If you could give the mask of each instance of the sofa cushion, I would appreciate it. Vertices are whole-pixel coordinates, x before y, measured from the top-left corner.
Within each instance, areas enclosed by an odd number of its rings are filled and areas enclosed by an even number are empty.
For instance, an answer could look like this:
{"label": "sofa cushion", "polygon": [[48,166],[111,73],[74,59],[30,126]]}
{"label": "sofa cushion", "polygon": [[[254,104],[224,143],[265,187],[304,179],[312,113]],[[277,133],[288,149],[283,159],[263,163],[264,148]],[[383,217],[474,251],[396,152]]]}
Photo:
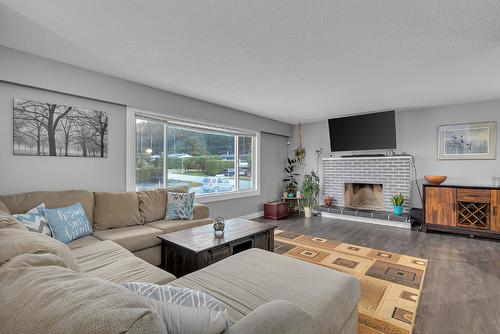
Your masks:
{"label": "sofa cushion", "polygon": [[185,186],[173,186],[175,187],[170,187],[167,189],[169,192],[180,193],[186,193],[188,192],[188,188]]}
{"label": "sofa cushion", "polygon": [[203,204],[197,204],[196,202],[193,206],[193,220],[195,220],[207,218],[209,217],[209,207]]}
{"label": "sofa cushion", "polygon": [[0,211],[0,229],[9,228],[18,229],[28,231],[27,227],[18,221],[15,217],[8,213],[4,211]]}
{"label": "sofa cushion", "polygon": [[134,226],[104,230],[94,232],[93,236],[101,240],[110,240],[115,242],[130,251],[134,251],[155,246],[160,244],[159,235],[163,234],[162,230],[148,226],[145,226]]}
{"label": "sofa cushion", "polygon": [[175,276],[155,266],[150,264],[139,258],[134,256],[132,257],[124,257],[106,266],[95,269],[87,272],[89,274],[95,276],[117,283],[122,283],[134,281],[158,284],[162,285],[170,282],[176,279]]}
{"label": "sofa cushion", "polygon": [[3,334],[53,333],[93,333],[97,334],[140,333],[149,333],[156,334],[165,333],[164,327],[158,314],[152,310],[148,300],[115,284],[96,277],[74,272],[61,266],[61,261],[57,256],[50,254],[41,254],[30,255],[26,254],[17,257],[0,268],[0,299],[2,303],[2,309],[0,313],[0,322]]}
{"label": "sofa cushion", "polygon": [[90,222],[93,222],[94,200],[94,194],[91,192],[83,190],[70,190],[66,191],[46,191],[22,193],[13,195],[0,196],[0,201],[4,203],[9,209],[12,214],[20,213],[24,213],[37,206],[42,203],[45,203],[45,208],[57,208],[67,206],[76,203],[81,203]]}
{"label": "sofa cushion", "polygon": [[155,266],[160,266],[161,264],[161,245],[156,245],[158,246],[151,247],[133,252],[134,255],[139,258]]}
{"label": "sofa cushion", "polygon": [[297,305],[311,316],[320,333],[338,333],[356,308],[360,295],[360,285],[358,280],[352,276],[313,264],[258,249],[251,249],[230,257],[169,283],[176,286],[185,287],[206,292],[223,302],[226,306],[233,321],[237,321],[261,305],[275,299],[284,299]]}
{"label": "sofa cushion", "polygon": [[156,190],[150,190],[137,192],[137,196],[139,201],[139,211],[143,222],[146,223],[152,222],[158,220],[164,219],[166,210],[167,196],[167,189],[160,189]]}
{"label": "sofa cushion", "polygon": [[135,257],[132,253],[114,242],[109,240],[107,241],[101,241],[78,248],[72,250],[72,252],[78,262],[82,272],[88,272],[109,265],[123,258]]}
{"label": "sofa cushion", "polygon": [[79,248],[95,243],[102,242],[102,241],[92,236],[85,236],[87,237],[80,238],[72,241],[66,244],[71,250],[78,248]]}
{"label": "sofa cushion", "polygon": [[111,281],[118,283],[133,281],[140,281],[159,284],[164,284],[175,279],[173,275],[136,257],[129,251],[112,241],[107,240],[89,244],[73,250],[73,253],[77,260],[83,272]]}
{"label": "sofa cushion", "polygon": [[23,230],[28,231],[27,227],[20,223],[15,217],[11,215],[10,211],[4,203],[0,201],[0,229],[7,228],[11,228]]}
{"label": "sofa cushion", "polygon": [[148,190],[137,192],[139,203],[139,209],[141,217],[143,223],[147,223],[163,219],[165,218],[167,202],[167,192],[173,192],[186,193],[188,188],[181,186],[166,189],[165,188],[152,190]]}
{"label": "sofa cushion", "polygon": [[190,228],[204,225],[213,223],[213,220],[209,218],[193,220],[174,220],[170,221],[162,220],[146,224],[147,226],[162,230],[162,234],[170,233]]}
{"label": "sofa cushion", "polygon": [[102,230],[138,225],[142,223],[139,211],[139,201],[135,192],[97,192],[94,194],[95,198],[94,219],[94,228],[97,230]]}
{"label": "sofa cushion", "polygon": [[2,202],[0,200],[0,212],[2,212],[2,211],[9,214],[11,213],[7,206]]}
{"label": "sofa cushion", "polygon": [[2,265],[18,255],[27,254],[42,254],[46,253],[56,255],[62,259],[67,267],[75,271],[81,271],[77,261],[77,260],[68,247],[60,241],[48,236],[33,232],[9,228],[0,229],[0,265]]}
{"label": "sofa cushion", "polygon": [[[273,334],[277,333],[298,334],[312,334],[317,333],[312,317],[295,304],[289,302],[285,300],[273,300],[260,306],[248,314],[228,329],[224,334]],[[356,333],[356,331],[350,332],[341,332],[344,333]]]}

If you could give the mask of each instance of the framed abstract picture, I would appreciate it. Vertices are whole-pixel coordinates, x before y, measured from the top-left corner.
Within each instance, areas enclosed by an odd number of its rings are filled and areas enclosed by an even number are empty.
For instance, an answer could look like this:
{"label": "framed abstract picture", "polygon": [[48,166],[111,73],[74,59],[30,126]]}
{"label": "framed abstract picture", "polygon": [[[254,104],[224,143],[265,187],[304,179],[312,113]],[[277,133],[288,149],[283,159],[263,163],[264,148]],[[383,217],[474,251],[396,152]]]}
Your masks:
{"label": "framed abstract picture", "polygon": [[497,122],[481,122],[477,123],[472,123],[438,126],[438,160],[488,160],[496,159],[496,149],[497,139],[496,134],[497,126]]}
{"label": "framed abstract picture", "polygon": [[108,117],[105,111],[93,110],[53,103],[42,102],[34,100],[15,98],[13,102],[13,155],[82,157],[103,158],[108,157]]}

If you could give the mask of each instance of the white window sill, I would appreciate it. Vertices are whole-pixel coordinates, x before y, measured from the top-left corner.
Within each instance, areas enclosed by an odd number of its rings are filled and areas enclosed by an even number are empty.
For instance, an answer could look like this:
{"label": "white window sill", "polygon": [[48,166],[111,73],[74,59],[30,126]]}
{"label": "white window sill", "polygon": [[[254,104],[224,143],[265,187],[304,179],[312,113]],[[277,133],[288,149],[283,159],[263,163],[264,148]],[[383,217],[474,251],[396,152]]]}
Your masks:
{"label": "white window sill", "polygon": [[259,196],[261,192],[258,190],[244,190],[240,191],[220,193],[200,195],[195,195],[195,203],[205,203],[221,201],[235,199],[248,197]]}

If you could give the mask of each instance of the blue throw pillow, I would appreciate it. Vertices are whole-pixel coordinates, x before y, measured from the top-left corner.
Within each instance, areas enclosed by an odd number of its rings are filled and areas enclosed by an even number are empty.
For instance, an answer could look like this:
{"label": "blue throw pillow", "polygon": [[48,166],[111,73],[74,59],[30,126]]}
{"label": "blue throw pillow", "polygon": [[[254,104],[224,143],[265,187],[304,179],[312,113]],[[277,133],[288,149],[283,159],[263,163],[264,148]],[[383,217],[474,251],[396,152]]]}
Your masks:
{"label": "blue throw pillow", "polygon": [[165,220],[191,220],[193,216],[193,209],[194,199],[195,193],[177,193],[168,191],[167,196],[167,210]]}
{"label": "blue throw pillow", "polygon": [[77,203],[66,207],[53,209],[44,209],[44,214],[52,232],[54,238],[64,243],[68,243],[76,239],[87,236],[92,234],[92,228],[81,204]]}

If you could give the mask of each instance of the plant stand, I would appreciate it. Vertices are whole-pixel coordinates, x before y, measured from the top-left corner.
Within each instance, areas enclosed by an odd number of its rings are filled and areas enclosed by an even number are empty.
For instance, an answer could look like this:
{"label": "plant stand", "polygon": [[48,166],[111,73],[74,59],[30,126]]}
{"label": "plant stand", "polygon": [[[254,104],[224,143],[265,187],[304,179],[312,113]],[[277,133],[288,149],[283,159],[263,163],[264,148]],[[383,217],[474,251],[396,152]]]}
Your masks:
{"label": "plant stand", "polygon": [[288,198],[288,197],[284,198],[283,196],[282,201],[288,204],[291,203],[295,203],[295,211],[299,212],[297,213],[300,214],[301,212],[301,207],[300,202],[301,198],[299,197]]}

